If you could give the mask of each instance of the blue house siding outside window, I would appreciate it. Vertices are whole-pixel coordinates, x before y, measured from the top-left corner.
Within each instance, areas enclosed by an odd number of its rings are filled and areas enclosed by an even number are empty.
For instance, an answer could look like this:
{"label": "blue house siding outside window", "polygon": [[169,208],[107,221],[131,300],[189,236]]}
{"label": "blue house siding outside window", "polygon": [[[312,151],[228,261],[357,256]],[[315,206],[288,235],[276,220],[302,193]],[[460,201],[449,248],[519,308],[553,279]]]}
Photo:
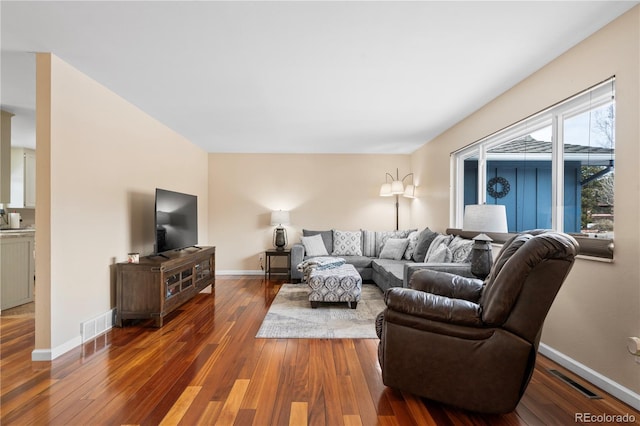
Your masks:
{"label": "blue house siding outside window", "polygon": [[[504,178],[509,185],[508,193],[501,187],[496,192],[506,192],[503,197],[493,197],[486,187],[486,203],[505,205],[506,209],[509,232],[519,232],[527,230],[543,228],[549,230],[552,226],[552,165],[550,161],[487,161],[487,182],[491,182],[492,178]],[[581,195],[580,172],[581,163],[577,161],[567,161],[564,168],[564,197],[565,201],[564,228],[565,232],[579,233],[581,226]],[[464,175],[464,205],[477,204],[478,170],[478,162],[474,160],[466,160]]]}

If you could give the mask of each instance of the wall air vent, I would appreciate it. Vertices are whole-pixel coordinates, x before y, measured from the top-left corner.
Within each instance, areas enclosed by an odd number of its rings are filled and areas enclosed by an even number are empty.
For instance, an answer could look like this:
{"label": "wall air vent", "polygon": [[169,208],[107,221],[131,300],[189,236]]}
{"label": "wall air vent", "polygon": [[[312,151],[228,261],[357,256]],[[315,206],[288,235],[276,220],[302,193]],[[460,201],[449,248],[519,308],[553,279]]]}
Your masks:
{"label": "wall air vent", "polygon": [[96,317],[81,324],[81,332],[82,344],[106,332],[112,328],[113,324],[113,317],[114,313],[112,309]]}

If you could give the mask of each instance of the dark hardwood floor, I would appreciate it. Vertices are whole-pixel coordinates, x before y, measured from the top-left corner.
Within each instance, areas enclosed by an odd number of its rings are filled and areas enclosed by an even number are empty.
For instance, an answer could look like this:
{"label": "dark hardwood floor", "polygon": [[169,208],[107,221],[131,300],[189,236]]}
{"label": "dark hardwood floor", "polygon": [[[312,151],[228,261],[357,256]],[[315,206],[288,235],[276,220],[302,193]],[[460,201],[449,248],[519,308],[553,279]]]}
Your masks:
{"label": "dark hardwood floor", "polygon": [[[616,415],[630,413],[640,425],[639,413],[541,356],[527,392],[515,412],[505,415],[482,415],[464,412],[385,387],[382,383],[376,355],[378,339],[315,340],[311,339],[258,339],[254,337],[279,286],[276,282],[265,282],[261,277],[218,277],[214,294],[200,294],[166,319],[164,327],[156,330],[143,323],[115,329],[103,336],[50,362],[31,362],[31,355],[34,345],[34,321],[31,315],[3,315],[0,319],[0,424],[5,425],[176,425],[225,424],[252,425],[560,425],[576,424],[575,413]],[[603,399],[589,399],[548,372],[549,367],[558,369],[582,385],[601,395]]]}

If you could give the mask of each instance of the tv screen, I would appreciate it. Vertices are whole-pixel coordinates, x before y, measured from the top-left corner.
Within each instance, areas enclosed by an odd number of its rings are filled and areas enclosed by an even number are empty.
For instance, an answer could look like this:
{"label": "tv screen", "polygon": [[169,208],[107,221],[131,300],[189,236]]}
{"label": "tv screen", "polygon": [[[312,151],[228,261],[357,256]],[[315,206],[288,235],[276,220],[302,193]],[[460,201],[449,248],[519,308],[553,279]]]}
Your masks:
{"label": "tv screen", "polygon": [[198,241],[197,218],[197,196],[156,188],[155,201],[156,254],[172,250],[178,250],[187,247],[197,245]]}

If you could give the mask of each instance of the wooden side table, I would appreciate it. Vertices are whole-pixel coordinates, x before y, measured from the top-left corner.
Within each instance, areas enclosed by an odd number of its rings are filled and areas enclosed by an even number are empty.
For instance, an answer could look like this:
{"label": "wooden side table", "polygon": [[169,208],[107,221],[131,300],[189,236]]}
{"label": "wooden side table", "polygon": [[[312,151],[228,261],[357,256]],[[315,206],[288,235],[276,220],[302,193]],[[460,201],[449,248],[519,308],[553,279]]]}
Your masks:
{"label": "wooden side table", "polygon": [[[285,277],[289,282],[291,278],[291,253],[290,249],[278,250],[274,249],[270,249],[265,251],[266,262],[265,273],[265,278],[271,280],[272,275],[275,275]],[[286,266],[284,267],[280,266],[276,267],[272,266],[271,262],[274,257],[286,257]]]}

